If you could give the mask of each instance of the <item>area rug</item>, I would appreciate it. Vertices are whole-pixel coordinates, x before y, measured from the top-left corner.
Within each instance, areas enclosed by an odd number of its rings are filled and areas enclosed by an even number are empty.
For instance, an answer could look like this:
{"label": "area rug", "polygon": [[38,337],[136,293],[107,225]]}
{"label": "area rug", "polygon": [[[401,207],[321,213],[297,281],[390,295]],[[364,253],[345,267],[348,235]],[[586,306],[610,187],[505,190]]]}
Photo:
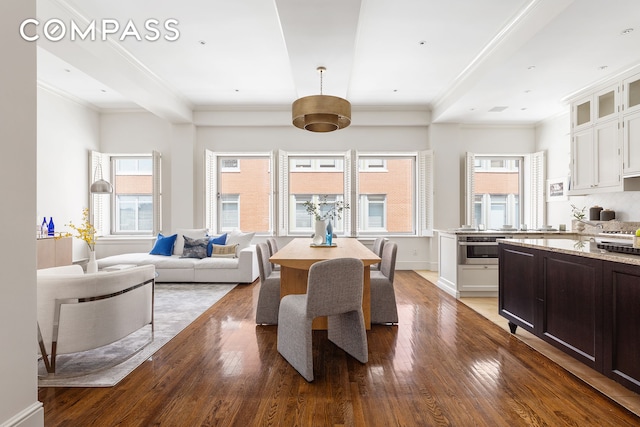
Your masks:
{"label": "area rug", "polygon": [[236,284],[156,284],[155,289],[154,318],[155,326],[153,336],[150,324],[112,344],[92,350],[57,357],[56,374],[48,374],[42,360],[38,360],[38,387],[109,387],[115,385],[151,356],[159,349],[234,288]]}

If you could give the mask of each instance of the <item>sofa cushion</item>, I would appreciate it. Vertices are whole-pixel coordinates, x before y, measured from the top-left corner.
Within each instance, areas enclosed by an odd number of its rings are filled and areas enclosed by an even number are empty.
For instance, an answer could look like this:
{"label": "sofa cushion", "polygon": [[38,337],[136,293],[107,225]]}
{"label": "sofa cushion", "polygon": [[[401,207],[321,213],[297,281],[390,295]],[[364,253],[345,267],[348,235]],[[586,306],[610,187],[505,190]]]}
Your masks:
{"label": "sofa cushion", "polygon": [[236,256],[242,250],[250,246],[252,240],[255,234],[255,232],[244,233],[237,230],[235,230],[228,234],[226,244],[229,245],[237,244],[236,252]]}
{"label": "sofa cushion", "polygon": [[199,259],[207,257],[207,248],[209,240],[208,238],[204,238],[194,239],[184,235],[184,243],[183,252],[181,258],[199,258]]}
{"label": "sofa cushion", "polygon": [[223,233],[222,235],[218,236],[210,236],[207,248],[207,256],[211,256],[212,254],[213,245],[225,245],[226,243],[227,237],[227,233]]}
{"label": "sofa cushion", "polygon": [[212,252],[210,256],[216,258],[214,257],[227,258],[234,258],[237,256],[236,251],[238,244],[228,245],[217,245],[213,244],[212,247]]}
{"label": "sofa cushion", "polygon": [[163,234],[159,233],[156,241],[153,248],[149,253],[153,255],[172,256],[174,246],[177,238],[177,234],[169,236],[164,236]]}
{"label": "sofa cushion", "polygon": [[176,242],[174,246],[173,255],[182,255],[184,247],[184,237],[185,235],[191,238],[203,238],[207,236],[207,228],[201,229],[176,229],[177,238]]}

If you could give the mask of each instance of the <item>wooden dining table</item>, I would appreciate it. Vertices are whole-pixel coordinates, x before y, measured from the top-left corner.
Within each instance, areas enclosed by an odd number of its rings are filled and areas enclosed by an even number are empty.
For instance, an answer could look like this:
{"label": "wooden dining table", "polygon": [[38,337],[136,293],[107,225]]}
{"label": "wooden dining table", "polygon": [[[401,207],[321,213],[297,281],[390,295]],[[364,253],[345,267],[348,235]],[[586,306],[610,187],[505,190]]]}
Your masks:
{"label": "wooden dining table", "polygon": [[[380,257],[354,238],[338,238],[333,240],[334,246],[312,246],[312,238],[296,238],[270,257],[271,263],[280,265],[281,273],[280,294],[281,298],[290,294],[306,294],[308,274],[310,267],[318,261],[341,258],[358,258],[364,263],[363,310],[366,328],[370,329],[371,322],[370,285],[370,266],[381,261]],[[327,317],[321,317],[314,320],[312,329],[327,329]]]}

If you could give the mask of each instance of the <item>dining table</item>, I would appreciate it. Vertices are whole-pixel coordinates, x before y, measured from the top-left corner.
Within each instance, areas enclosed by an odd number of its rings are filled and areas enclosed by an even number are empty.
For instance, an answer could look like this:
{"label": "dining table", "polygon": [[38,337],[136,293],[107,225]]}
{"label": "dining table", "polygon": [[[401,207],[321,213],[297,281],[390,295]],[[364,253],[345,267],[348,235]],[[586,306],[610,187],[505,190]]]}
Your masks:
{"label": "dining table", "polygon": [[[280,265],[280,298],[292,294],[302,294],[306,293],[309,268],[315,263],[324,260],[343,258],[358,258],[364,263],[363,290],[363,298],[362,303],[366,329],[371,328],[370,279],[370,266],[380,262],[381,258],[356,239],[352,238],[335,238],[331,246],[325,245],[314,245],[311,238],[295,238],[270,257],[271,263]],[[314,318],[313,329],[327,329],[327,317]]]}

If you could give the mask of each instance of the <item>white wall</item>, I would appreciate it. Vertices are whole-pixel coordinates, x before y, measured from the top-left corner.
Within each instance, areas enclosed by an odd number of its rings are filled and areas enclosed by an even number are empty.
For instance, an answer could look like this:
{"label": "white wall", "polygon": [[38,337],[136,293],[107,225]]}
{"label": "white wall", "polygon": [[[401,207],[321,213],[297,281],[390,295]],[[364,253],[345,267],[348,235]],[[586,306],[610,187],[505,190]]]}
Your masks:
{"label": "white wall", "polygon": [[[89,173],[88,151],[99,149],[99,114],[94,110],[65,97],[42,88],[37,88],[38,104],[37,129],[38,135],[37,166],[37,204],[36,215],[33,219],[34,227],[42,222],[43,217],[54,218],[55,230],[73,232],[65,225],[72,221],[76,225],[81,224],[83,208],[89,207],[88,189],[94,172]],[[73,239],[73,260],[87,258],[87,244],[79,239]]]}
{"label": "white wall", "polygon": [[42,405],[37,398],[36,321],[36,256],[34,215],[36,206],[36,46],[20,39],[16,24],[26,17],[35,17],[35,0],[4,0],[0,5],[0,50],[5,58],[5,66],[0,69],[0,128],[2,132],[2,142],[0,146],[0,191],[3,207],[0,211],[0,222],[3,226],[3,239],[8,243],[0,258],[0,332],[0,426],[42,426],[44,422]]}
{"label": "white wall", "polygon": [[[567,113],[563,115],[549,119],[540,124],[536,128],[536,150],[542,151],[546,151],[547,178],[552,179],[560,178],[570,176],[571,171],[570,138],[570,119],[567,107]],[[569,229],[572,220],[570,204],[573,203],[568,200],[564,201],[551,201],[546,204],[546,223],[556,227],[560,224],[566,224]]]}
{"label": "white wall", "polygon": [[458,228],[465,220],[464,184],[465,180],[465,152],[471,152],[481,154],[523,154],[535,152],[535,129],[529,126],[515,127],[481,126],[463,126],[455,124],[433,124],[430,128],[431,134],[430,138],[435,157],[435,229],[442,229]]}

